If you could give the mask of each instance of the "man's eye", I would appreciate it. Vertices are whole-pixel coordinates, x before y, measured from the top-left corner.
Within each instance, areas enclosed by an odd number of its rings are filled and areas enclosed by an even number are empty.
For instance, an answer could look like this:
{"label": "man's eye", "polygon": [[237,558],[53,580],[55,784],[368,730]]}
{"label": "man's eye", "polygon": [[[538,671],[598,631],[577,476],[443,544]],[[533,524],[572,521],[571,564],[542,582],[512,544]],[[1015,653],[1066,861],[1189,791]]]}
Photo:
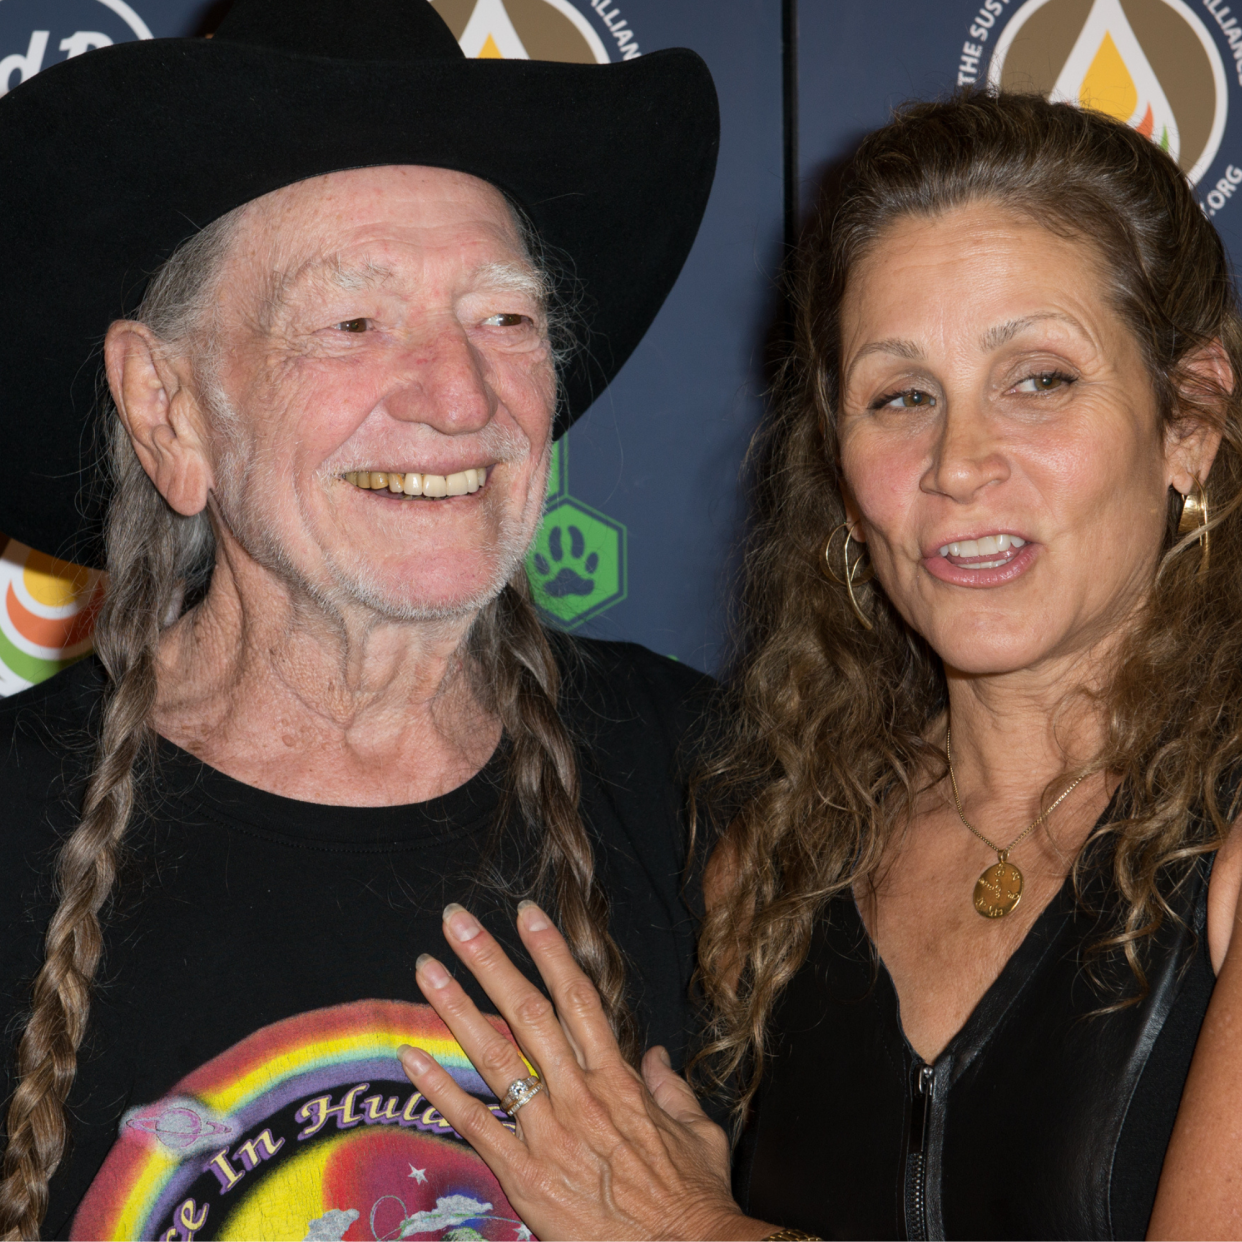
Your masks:
{"label": "man's eye", "polygon": [[335,325],[335,328],[340,331],[350,333],[365,333],[368,329],[370,322],[367,318],[357,318],[340,322]]}
{"label": "man's eye", "polygon": [[907,409],[926,408],[934,407],[936,403],[935,397],[928,393],[915,389],[910,389],[899,392],[890,393],[880,397],[873,402],[871,408],[877,410],[890,407]]}
{"label": "man's eye", "polygon": [[1018,383],[1015,387],[1017,391],[1036,393],[1050,392],[1074,383],[1074,377],[1055,371],[1034,374]]}
{"label": "man's eye", "polygon": [[508,328],[521,326],[532,321],[527,316],[517,313],[499,313],[489,317],[482,322],[486,325]]}

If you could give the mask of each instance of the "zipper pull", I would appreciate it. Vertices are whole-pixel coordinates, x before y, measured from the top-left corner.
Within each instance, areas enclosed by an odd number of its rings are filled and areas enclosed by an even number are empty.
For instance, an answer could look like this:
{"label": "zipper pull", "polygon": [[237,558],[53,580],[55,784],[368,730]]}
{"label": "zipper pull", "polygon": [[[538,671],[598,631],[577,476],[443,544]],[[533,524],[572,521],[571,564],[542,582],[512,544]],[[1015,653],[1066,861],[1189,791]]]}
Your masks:
{"label": "zipper pull", "polygon": [[926,1213],[926,1150],[930,1103],[934,1089],[935,1071],[931,1065],[918,1065],[914,1083],[915,1093],[911,1100],[904,1179],[904,1237],[912,1242],[921,1242],[928,1237]]}

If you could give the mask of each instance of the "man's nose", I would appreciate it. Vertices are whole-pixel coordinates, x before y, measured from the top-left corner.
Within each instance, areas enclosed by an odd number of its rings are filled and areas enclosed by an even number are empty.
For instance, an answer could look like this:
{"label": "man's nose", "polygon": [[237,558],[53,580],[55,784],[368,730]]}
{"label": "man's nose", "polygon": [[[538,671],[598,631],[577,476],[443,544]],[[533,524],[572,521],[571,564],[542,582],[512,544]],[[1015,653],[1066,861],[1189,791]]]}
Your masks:
{"label": "man's nose", "polygon": [[1009,478],[1010,468],[996,426],[977,402],[946,400],[946,408],[933,449],[932,458],[921,482],[923,491],[942,494],[959,503],[970,503],[988,486]]}
{"label": "man's nose", "polygon": [[485,360],[474,347],[459,324],[449,323],[426,329],[402,346],[397,356],[394,381],[381,402],[387,413],[398,420],[424,423],[446,434],[462,434],[480,430],[491,420],[497,410],[498,400],[490,382]]}

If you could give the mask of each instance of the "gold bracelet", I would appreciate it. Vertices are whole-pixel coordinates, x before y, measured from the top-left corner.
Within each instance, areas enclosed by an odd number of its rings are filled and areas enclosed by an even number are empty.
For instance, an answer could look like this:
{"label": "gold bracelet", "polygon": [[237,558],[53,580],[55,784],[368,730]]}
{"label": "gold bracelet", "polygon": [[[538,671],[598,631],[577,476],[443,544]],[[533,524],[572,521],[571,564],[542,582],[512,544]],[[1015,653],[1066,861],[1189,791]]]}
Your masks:
{"label": "gold bracelet", "polygon": [[818,1236],[793,1229],[782,1228],[766,1236],[761,1242],[823,1242]]}

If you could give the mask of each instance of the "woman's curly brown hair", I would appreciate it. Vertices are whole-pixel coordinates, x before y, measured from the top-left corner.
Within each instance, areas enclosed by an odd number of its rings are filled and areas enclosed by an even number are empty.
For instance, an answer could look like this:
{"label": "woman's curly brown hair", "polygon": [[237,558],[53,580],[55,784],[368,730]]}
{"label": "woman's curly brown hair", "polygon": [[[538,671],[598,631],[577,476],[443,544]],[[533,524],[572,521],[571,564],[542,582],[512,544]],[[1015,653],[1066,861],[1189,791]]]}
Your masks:
{"label": "woman's curly brown hair", "polygon": [[[1205,346],[1219,341],[1236,375],[1242,374],[1242,323],[1223,246],[1173,159],[1131,128],[1098,114],[1033,96],[972,91],[943,102],[911,104],[863,142],[800,252],[794,283],[795,325],[770,414],[756,441],[757,490],[754,534],[745,565],[743,654],[728,694],[724,733],[694,783],[698,825],[724,824],[718,882],[701,941],[700,976],[713,1018],[699,1067],[737,1088],[740,1116],[759,1085],[772,1006],[807,954],[813,921],[830,897],[873,878],[892,833],[911,814],[915,794],[946,773],[944,752],[927,738],[948,702],[941,660],[902,620],[876,583],[857,589],[875,627],[866,632],[853,616],[846,593],[819,572],[826,537],[844,518],[836,435],[840,369],[840,309],[850,272],[896,221],[984,202],[1094,247],[1110,280],[1112,302],[1139,342],[1165,424],[1201,418],[1223,435],[1206,489],[1212,517],[1210,565],[1202,574],[1198,538],[1176,536],[1182,498],[1172,492],[1165,546],[1143,615],[1125,640],[1109,684],[1094,696],[1107,738],[1093,765],[1121,777],[1121,813],[1092,839],[1111,838],[1112,849],[1089,853],[1110,860],[1119,917],[1093,953],[1123,953],[1137,993],[1142,994],[1144,945],[1171,912],[1169,897],[1199,855],[1218,848],[1230,818],[1224,790],[1242,758],[1242,432],[1238,398],[1192,373],[1186,361]],[[1081,891],[1083,850],[1073,871]]]}

